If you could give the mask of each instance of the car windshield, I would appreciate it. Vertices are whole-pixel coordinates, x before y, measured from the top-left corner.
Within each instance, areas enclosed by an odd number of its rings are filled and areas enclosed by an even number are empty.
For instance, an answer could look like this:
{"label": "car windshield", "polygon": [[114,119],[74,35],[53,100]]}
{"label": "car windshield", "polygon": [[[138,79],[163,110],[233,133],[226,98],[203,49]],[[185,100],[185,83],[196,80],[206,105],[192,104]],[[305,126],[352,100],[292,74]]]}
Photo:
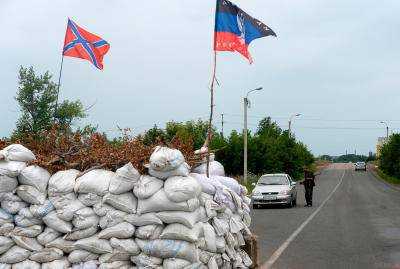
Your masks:
{"label": "car windshield", "polygon": [[266,175],[268,176],[263,176],[259,179],[258,184],[259,185],[287,185],[288,183],[286,176],[280,175]]}
{"label": "car windshield", "polygon": [[362,162],[357,162],[356,165],[364,165],[366,163]]}

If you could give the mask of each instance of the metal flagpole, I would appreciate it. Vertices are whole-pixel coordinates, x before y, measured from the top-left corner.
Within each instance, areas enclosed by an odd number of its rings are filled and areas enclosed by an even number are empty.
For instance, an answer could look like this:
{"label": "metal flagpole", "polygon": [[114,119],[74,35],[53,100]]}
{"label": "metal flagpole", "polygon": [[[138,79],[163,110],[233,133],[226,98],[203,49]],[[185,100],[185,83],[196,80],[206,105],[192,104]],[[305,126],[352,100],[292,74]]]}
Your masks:
{"label": "metal flagpole", "polygon": [[213,67],[213,71],[211,84],[210,89],[210,115],[209,120],[208,133],[206,141],[207,145],[207,168],[206,173],[207,177],[209,177],[210,157],[210,152],[209,145],[211,141],[212,137],[212,124],[214,108],[214,89],[216,77],[216,63],[217,53],[214,48]]}
{"label": "metal flagpole", "polygon": [[62,71],[63,67],[63,62],[64,56],[62,53],[62,58],[60,66],[59,76],[58,81],[57,94],[55,110],[54,115],[54,119],[56,115],[57,114],[58,106],[59,97],[59,93],[61,82]]}

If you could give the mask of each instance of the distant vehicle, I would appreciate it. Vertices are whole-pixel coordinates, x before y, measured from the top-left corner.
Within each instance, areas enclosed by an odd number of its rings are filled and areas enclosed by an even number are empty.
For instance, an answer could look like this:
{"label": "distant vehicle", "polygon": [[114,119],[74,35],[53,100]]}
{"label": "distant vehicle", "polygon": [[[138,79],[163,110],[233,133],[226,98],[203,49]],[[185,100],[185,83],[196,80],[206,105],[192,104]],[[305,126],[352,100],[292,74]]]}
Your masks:
{"label": "distant vehicle", "polygon": [[365,162],[358,162],[356,163],[355,164],[355,171],[361,171],[359,170],[366,171],[367,169],[367,167]]}
{"label": "distant vehicle", "polygon": [[290,207],[296,206],[297,194],[296,184],[291,177],[287,174],[268,174],[261,176],[254,188],[251,199],[252,199],[253,208],[258,208],[263,205],[278,204],[286,205]]}

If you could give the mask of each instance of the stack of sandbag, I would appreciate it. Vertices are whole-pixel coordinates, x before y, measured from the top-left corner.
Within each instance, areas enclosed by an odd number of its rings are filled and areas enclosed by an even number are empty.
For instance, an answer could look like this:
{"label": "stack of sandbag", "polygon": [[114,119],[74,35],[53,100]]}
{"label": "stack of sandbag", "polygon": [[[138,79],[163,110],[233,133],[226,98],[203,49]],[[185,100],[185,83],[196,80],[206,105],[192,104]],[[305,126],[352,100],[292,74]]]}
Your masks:
{"label": "stack of sandbag", "polygon": [[85,172],[74,170],[59,171],[51,176],[44,168],[27,164],[36,158],[29,150],[19,145],[12,145],[0,151],[0,268],[56,268],[71,268],[80,269],[101,268],[106,269],[123,268],[248,268],[253,264],[243,248],[246,239],[250,237],[249,201],[244,187],[240,185],[233,179],[221,176],[212,176],[208,179],[204,174],[194,173],[190,174],[190,168],[180,151],[163,147],[157,147],[151,156],[148,167],[149,175],[142,175],[129,163],[113,172],[101,169],[89,170]]}
{"label": "stack of sandbag", "polygon": [[[225,176],[225,171],[223,165],[219,162],[215,160],[215,155],[211,152],[209,159],[209,175],[212,176]],[[208,158],[204,157],[202,159],[192,170],[193,173],[204,174],[206,174],[207,168],[207,159]]]}

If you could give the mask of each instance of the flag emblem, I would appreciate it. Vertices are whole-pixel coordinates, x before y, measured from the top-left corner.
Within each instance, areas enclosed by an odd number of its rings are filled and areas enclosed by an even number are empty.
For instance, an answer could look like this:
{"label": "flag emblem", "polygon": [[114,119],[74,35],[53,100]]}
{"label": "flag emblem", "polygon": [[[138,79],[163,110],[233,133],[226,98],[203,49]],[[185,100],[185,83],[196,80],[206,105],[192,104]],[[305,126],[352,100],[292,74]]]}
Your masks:
{"label": "flag emblem", "polygon": [[261,38],[267,36],[276,36],[275,32],[262,22],[252,17],[228,0],[217,0],[217,4],[215,20],[215,26],[214,49],[216,51],[236,51],[248,59],[250,63],[252,63],[252,59],[248,49],[249,44],[255,39]]}
{"label": "flag emblem", "polygon": [[80,27],[76,23],[69,19],[68,18],[68,23],[65,38],[63,50],[63,55],[66,56],[84,59],[90,61],[93,65],[99,69],[103,70],[103,57],[108,51],[110,47],[109,43],[100,37],[91,33]]}

